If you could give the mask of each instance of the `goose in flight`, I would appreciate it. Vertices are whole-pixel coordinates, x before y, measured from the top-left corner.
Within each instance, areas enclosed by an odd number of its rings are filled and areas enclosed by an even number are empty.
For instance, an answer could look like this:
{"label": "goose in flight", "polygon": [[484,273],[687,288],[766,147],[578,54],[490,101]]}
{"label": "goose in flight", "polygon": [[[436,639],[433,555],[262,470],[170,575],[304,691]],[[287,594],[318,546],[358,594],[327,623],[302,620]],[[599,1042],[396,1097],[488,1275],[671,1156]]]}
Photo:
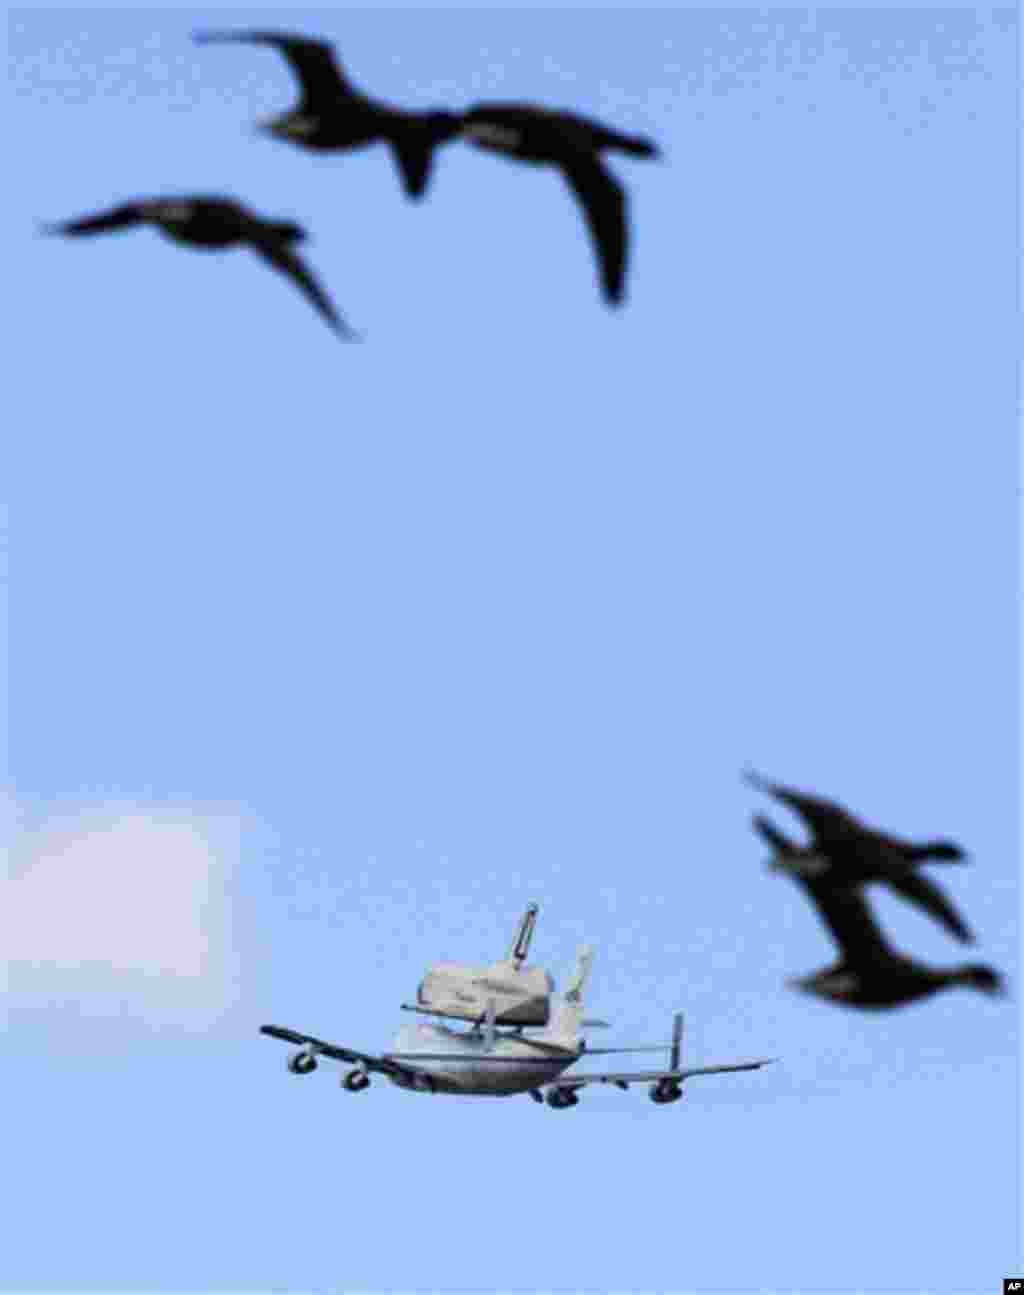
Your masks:
{"label": "goose in flight", "polygon": [[236,43],[261,45],[273,48],[285,58],[300,84],[300,99],[290,110],[260,123],[257,128],[297,146],[316,151],[350,150],[382,140],[390,145],[401,174],[405,192],[411,198],[421,198],[426,189],[435,148],[453,137],[459,131],[459,117],[447,111],[410,112],[367,96],[351,82],[329,43],[279,31],[252,30],[231,32],[217,31],[194,33],[194,40],[199,44]]}
{"label": "goose in flight", "polygon": [[813,836],[810,845],[798,846],[761,815],[754,818],[755,828],[780,857],[788,858],[790,870],[799,869],[827,884],[840,885],[876,881],[885,883],[909,901],[917,904],[964,942],[972,942],[970,930],[940,888],[918,870],[921,863],[928,861],[961,861],[965,856],[960,847],[944,839],[916,843],[875,831],[836,803],[772,783],[749,770],[743,776],[748,783],[778,799],[802,818]]}
{"label": "goose in flight", "polygon": [[628,250],[627,203],[622,185],[604,166],[601,155],[605,150],[622,152],[640,158],[657,158],[660,152],[651,139],[619,133],[592,119],[566,111],[551,110],[527,103],[484,103],[473,106],[464,114],[461,135],[476,147],[501,154],[513,160],[558,166],[582,209],[599,265],[604,298],[609,304],[618,305],[623,301]]}
{"label": "goose in flight", "polygon": [[823,891],[831,887],[836,890],[870,881],[881,881],[926,912],[964,943],[973,943],[973,934],[943,891],[929,879],[917,874],[912,864],[883,871],[881,866],[874,868],[869,876],[864,875],[865,869],[848,871],[812,846],[801,846],[787,837],[780,829],[763,815],[755,815],[752,820],[755,830],[774,852],[772,867],[814,882]]}
{"label": "goose in flight", "polygon": [[863,1008],[887,1008],[903,1005],[959,984],[993,996],[1005,993],[1003,978],[992,967],[975,963],[946,968],[933,967],[913,959],[893,948],[885,939],[858,884],[836,887],[809,876],[784,857],[776,861],[775,867],[790,874],[804,888],[839,948],[840,956],[836,963],[809,975],[793,979],[788,983],[800,990],[840,1004]]}
{"label": "goose in flight", "polygon": [[264,220],[235,200],[208,196],[186,196],[134,200],[83,218],[45,226],[43,232],[74,236],[94,235],[149,224],[176,242],[207,250],[247,246],[272,267],[290,278],[334,331],[345,340],[357,340],[357,335],[349,327],[293,248],[306,237],[306,232],[297,224]]}

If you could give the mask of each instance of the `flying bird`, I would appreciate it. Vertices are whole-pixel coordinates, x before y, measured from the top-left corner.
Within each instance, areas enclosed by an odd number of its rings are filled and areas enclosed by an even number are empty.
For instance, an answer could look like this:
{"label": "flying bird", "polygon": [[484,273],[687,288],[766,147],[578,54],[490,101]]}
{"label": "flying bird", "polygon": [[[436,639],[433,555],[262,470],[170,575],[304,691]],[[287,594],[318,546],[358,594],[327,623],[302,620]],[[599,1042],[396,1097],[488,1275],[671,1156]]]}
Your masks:
{"label": "flying bird", "polygon": [[743,776],[750,785],[772,796],[800,816],[812,834],[811,844],[801,851],[809,866],[820,874],[824,866],[829,867],[828,878],[835,883],[883,881],[911,901],[926,909],[962,940],[970,943],[970,933],[939,888],[918,872],[917,865],[929,861],[951,862],[965,859],[964,851],[952,841],[939,839],[918,843],[886,834],[869,827],[835,802],[801,792],[767,780],[748,768]]}
{"label": "flying bird", "polygon": [[207,196],[185,196],[137,200],[119,205],[100,213],[75,220],[43,226],[44,232],[73,236],[91,235],[149,224],[174,241],[202,249],[222,249],[246,245],[275,269],[288,276],[299,288],[336,333],[346,340],[357,340],[358,335],[351,330],[293,248],[307,236],[299,225],[264,220],[234,200]]}
{"label": "flying bird", "polygon": [[618,133],[591,119],[572,113],[519,103],[487,103],[473,106],[464,115],[461,135],[476,147],[499,153],[517,161],[558,166],[582,207],[598,261],[605,300],[615,306],[623,301],[628,243],[626,196],[622,186],[605,167],[600,156],[603,150],[619,151],[640,158],[658,158],[659,148],[648,138]]}
{"label": "flying bird", "polygon": [[883,882],[898,893],[927,912],[964,943],[974,942],[969,928],[943,891],[929,879],[916,873],[916,862],[894,862],[883,856],[868,855],[864,861],[858,859],[853,866],[837,863],[817,845],[800,846],[789,838],[763,815],[755,815],[752,821],[755,829],[774,851],[773,866],[815,882],[822,890],[875,881]]}
{"label": "flying bird", "polygon": [[457,134],[461,122],[455,114],[445,111],[410,112],[371,98],[352,84],[328,43],[278,31],[256,30],[233,32],[195,32],[197,44],[240,43],[270,46],[285,58],[300,83],[301,99],[292,109],[258,124],[256,128],[303,148],[320,151],[350,150],[382,140],[390,145],[401,174],[405,192],[411,198],[420,198],[426,191],[434,149]]}
{"label": "flying bird", "polygon": [[983,964],[966,964],[949,968],[937,968],[921,963],[894,949],[885,939],[858,884],[836,887],[808,875],[783,856],[774,866],[788,873],[804,887],[839,948],[840,958],[835,964],[789,982],[795,988],[843,1005],[865,1008],[886,1008],[902,1005],[960,984],[994,996],[1006,993],[1003,978],[992,968]]}

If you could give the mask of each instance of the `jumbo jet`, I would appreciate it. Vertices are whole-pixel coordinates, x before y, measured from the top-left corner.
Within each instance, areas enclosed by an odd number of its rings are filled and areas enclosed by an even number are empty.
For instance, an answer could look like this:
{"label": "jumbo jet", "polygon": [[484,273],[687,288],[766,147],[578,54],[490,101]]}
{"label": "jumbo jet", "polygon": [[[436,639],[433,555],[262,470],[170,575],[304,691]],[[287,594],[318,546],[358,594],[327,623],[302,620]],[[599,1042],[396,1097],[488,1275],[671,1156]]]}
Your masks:
{"label": "jumbo jet", "polygon": [[[697,1075],[758,1069],[773,1059],[684,1068],[681,1064],[683,1014],[675,1015],[671,1041],[666,1044],[589,1049],[580,1031],[587,1023],[583,1017],[583,993],[594,952],[585,946],[579,950],[575,974],[565,995],[552,995],[550,1024],[535,1035],[500,1032],[496,1026],[496,1002],[488,998],[483,1020],[471,1030],[456,1030],[440,1024],[412,1023],[400,1029],[393,1050],[374,1057],[278,1026],[263,1025],[261,1033],[301,1046],[287,1061],[290,1072],[303,1076],[316,1070],[320,1056],[352,1065],[340,1083],[350,1092],[367,1089],[372,1073],[384,1074],[395,1086],[418,1092],[497,1096],[524,1094],[557,1110],[579,1104],[578,1090],[593,1083],[611,1084],[625,1091],[632,1083],[648,1083],[650,1100],[663,1105],[680,1099],[684,1080]],[[669,1051],[669,1068],[660,1070],[562,1075],[583,1056],[642,1051]]]}

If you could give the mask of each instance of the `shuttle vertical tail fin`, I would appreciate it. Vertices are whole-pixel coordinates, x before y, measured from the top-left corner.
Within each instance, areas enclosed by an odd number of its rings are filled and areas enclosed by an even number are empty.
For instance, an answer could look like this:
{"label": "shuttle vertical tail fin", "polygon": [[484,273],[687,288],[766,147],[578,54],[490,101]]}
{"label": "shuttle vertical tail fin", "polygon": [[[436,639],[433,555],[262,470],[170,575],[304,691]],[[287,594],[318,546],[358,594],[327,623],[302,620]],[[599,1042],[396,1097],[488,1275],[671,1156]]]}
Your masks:
{"label": "shuttle vertical tail fin", "polygon": [[531,903],[523,915],[517,928],[516,934],[507,956],[507,961],[513,962],[517,969],[527,956],[537,918],[539,907],[536,903]]}
{"label": "shuttle vertical tail fin", "polygon": [[578,949],[576,970],[565,992],[560,998],[553,996],[552,1000],[550,1024],[540,1037],[543,1041],[570,1049],[578,1049],[582,1041],[580,1031],[583,1019],[583,999],[584,989],[593,963],[594,951],[591,946],[582,946]]}

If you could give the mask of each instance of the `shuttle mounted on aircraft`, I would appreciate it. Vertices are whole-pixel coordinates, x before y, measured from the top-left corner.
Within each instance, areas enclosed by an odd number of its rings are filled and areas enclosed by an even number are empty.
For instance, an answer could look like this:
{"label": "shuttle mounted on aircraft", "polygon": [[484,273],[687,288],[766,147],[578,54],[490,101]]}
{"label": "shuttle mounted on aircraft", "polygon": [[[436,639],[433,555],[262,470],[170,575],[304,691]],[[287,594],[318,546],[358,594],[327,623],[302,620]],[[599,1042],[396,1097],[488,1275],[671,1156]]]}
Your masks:
{"label": "shuttle mounted on aircraft", "polygon": [[[683,1068],[681,1061],[683,1016],[677,1013],[670,1042],[659,1044],[589,1049],[583,1037],[583,993],[593,957],[592,949],[580,948],[575,975],[564,995],[550,994],[549,1020],[540,1032],[527,1036],[522,1028],[506,1033],[498,1029],[498,1003],[493,995],[486,1000],[483,1020],[471,1030],[456,1030],[438,1023],[409,1023],[399,1031],[393,1050],[377,1055],[363,1053],[276,1025],[261,1026],[261,1033],[299,1046],[288,1062],[290,1072],[304,1076],[316,1070],[321,1057],[350,1065],[341,1086],[352,1093],[368,1088],[373,1073],[381,1074],[399,1087],[418,1092],[498,1096],[525,1094],[556,1109],[577,1105],[579,1090],[596,1082],[626,1089],[633,1083],[648,1083],[650,1100],[663,1105],[680,1099],[684,1081],[698,1075],[757,1069],[769,1063],[768,1059]],[[668,1052],[668,1067],[658,1070],[564,1074],[584,1056],[647,1051]]]}
{"label": "shuttle mounted on aircraft", "polygon": [[430,966],[418,989],[416,1004],[403,1005],[404,1009],[431,1015],[482,1023],[489,998],[496,1002],[496,1024],[543,1027],[547,1025],[550,1017],[550,997],[555,987],[552,977],[542,968],[524,966],[540,907],[532,902],[521,919],[506,958],[488,966],[476,966],[458,963],[437,963]]}

